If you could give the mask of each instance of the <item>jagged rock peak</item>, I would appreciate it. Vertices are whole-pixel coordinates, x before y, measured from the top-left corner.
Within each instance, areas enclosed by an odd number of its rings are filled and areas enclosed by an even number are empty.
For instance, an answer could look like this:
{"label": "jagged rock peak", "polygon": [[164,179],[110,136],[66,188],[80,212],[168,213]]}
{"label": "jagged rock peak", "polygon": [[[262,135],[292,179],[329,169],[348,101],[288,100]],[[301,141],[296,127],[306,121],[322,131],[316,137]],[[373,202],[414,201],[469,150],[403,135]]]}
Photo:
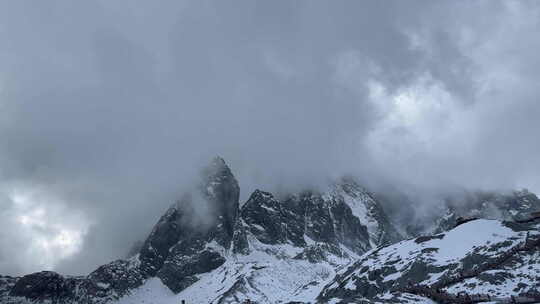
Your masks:
{"label": "jagged rock peak", "polygon": [[278,203],[277,201],[271,193],[256,189],[250,196],[248,200],[247,199],[246,204],[259,204],[263,203],[267,201],[272,201]]}
{"label": "jagged rock peak", "polygon": [[342,201],[349,206],[354,216],[358,218],[362,224],[366,226],[368,231],[371,246],[374,247],[399,241],[402,237],[388,217],[383,209],[381,204],[374,195],[361,186],[359,182],[352,176],[345,176],[335,181],[331,186],[330,190],[323,194],[324,201],[335,202]]}
{"label": "jagged rock peak", "polygon": [[207,180],[218,179],[226,177],[234,177],[230,169],[224,159],[216,155],[206,166],[203,167],[202,172],[203,180]]}
{"label": "jagged rock peak", "polygon": [[187,210],[180,210],[176,221],[180,221],[178,236],[174,243],[167,251],[167,256],[156,275],[169,289],[176,293],[183,290],[199,280],[199,274],[209,272],[225,263],[228,249],[231,245],[234,233],[234,227],[238,216],[239,202],[239,186],[236,179],[223,159],[219,157],[215,157],[210,164],[202,169],[202,180],[191,196],[201,201],[187,201],[187,206],[198,212],[204,204],[205,227],[202,231],[199,227],[190,227],[185,230],[185,222],[190,220],[194,213],[181,214]]}
{"label": "jagged rock peak", "polygon": [[294,226],[303,226],[296,221],[294,215],[288,207],[292,207],[279,201],[270,193],[259,190],[255,190],[247,201],[242,207],[240,213],[240,217],[247,230],[261,242],[267,244],[278,244],[290,241],[295,244],[300,245],[304,244],[301,231],[295,231]]}
{"label": "jagged rock peak", "polygon": [[212,165],[223,166],[227,166],[227,165],[224,159],[221,157],[217,155],[216,156],[212,158],[211,163]]}
{"label": "jagged rock peak", "polygon": [[217,156],[212,159],[210,163],[202,169],[202,180],[199,186],[202,194],[208,199],[213,201],[213,203],[223,203],[227,204],[226,209],[228,210],[227,215],[230,216],[236,216],[239,207],[238,205],[240,189],[237,181],[232,172],[222,157]]}
{"label": "jagged rock peak", "polygon": [[[197,250],[203,248],[208,244],[214,242],[225,249],[230,247],[239,205],[239,185],[231,171],[222,158],[216,157],[207,166],[202,169],[200,183],[193,189],[184,194],[181,200],[171,206],[154,227],[141,249],[140,256],[143,270],[146,276],[153,276],[157,274],[172,290],[178,290],[186,286],[186,281],[177,286],[178,280],[171,277],[171,273],[178,271],[180,257],[190,257],[196,254]],[[185,268],[191,265],[181,265]]]}
{"label": "jagged rock peak", "polygon": [[222,235],[218,243],[225,247],[229,247],[234,231],[234,226],[239,210],[239,202],[240,188],[238,182],[224,160],[221,157],[217,156],[212,159],[209,165],[203,169],[203,179],[201,191],[210,204],[216,217],[216,224]]}

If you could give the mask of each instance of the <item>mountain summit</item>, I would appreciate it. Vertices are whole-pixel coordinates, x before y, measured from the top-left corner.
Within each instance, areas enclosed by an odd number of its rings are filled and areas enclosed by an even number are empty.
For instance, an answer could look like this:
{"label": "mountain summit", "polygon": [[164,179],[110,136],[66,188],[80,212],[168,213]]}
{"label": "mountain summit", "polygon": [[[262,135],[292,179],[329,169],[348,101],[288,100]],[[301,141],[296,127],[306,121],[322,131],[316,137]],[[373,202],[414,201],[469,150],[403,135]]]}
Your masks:
{"label": "mountain summit", "polygon": [[[182,298],[190,303],[241,303],[248,299],[256,303],[352,303],[364,301],[425,303],[429,298],[446,297],[455,300],[455,294],[464,291],[471,293],[477,292],[476,284],[485,284],[494,290],[498,284],[514,284],[513,292],[499,293],[501,297],[532,292],[538,285],[540,262],[538,258],[538,225],[534,219],[523,224],[495,221],[472,221],[448,232],[404,241],[375,196],[364,189],[351,177],[340,178],[323,190],[308,190],[286,195],[281,199],[263,190],[255,190],[240,208],[238,182],[224,160],[218,157],[201,171],[198,182],[164,213],[143,243],[130,258],[111,262],[82,277],[65,276],[52,272],[40,272],[20,277],[0,277],[0,303],[42,303],[178,303]],[[526,276],[510,271],[511,266],[519,267],[528,267]],[[433,285],[441,288],[438,294],[426,294],[425,289]],[[529,210],[538,202],[522,194],[530,203]],[[498,270],[501,274],[487,274]]]}
{"label": "mountain summit", "polygon": [[145,277],[151,277],[156,276],[173,291],[177,292],[197,281],[197,274],[207,272],[221,266],[225,261],[225,253],[229,250],[234,233],[233,229],[237,218],[239,202],[239,184],[222,158],[217,157],[202,171],[201,182],[192,191],[185,194],[182,199],[169,208],[154,227],[151,233],[144,243],[137,258],[140,262],[140,268]]}

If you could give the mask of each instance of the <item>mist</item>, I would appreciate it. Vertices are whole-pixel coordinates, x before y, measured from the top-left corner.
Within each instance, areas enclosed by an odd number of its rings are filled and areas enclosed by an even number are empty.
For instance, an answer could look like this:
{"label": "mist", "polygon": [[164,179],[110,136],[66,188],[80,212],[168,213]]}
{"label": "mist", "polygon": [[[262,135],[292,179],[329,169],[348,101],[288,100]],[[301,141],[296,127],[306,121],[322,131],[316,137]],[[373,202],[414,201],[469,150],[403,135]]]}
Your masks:
{"label": "mist", "polygon": [[269,191],[288,191],[325,184],[326,180],[346,174],[357,175],[369,189],[408,194],[416,206],[439,204],[438,195],[460,189],[512,189],[525,187],[540,193],[540,136],[540,85],[540,7],[536,2],[490,1],[465,2],[399,1],[324,2],[320,1],[161,1],[157,2],[109,1],[10,1],[0,2],[0,273],[16,275],[50,268],[68,274],[83,274],[108,261],[125,256],[132,245],[145,236],[165,209],[179,198],[204,164],[217,154],[225,159],[239,181],[243,201],[257,188]]}

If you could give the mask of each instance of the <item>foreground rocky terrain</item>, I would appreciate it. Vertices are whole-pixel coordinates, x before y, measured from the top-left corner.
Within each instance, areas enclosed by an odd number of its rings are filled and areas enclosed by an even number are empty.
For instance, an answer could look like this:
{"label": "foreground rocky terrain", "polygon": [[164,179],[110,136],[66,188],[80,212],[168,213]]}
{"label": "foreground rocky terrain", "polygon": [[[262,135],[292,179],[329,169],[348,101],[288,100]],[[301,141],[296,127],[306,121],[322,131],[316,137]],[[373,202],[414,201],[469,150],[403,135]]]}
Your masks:
{"label": "foreground rocky terrain", "polygon": [[[342,178],[321,191],[305,191],[278,197],[257,189],[240,207],[238,182],[222,158],[216,158],[202,173],[198,184],[165,212],[146,239],[128,259],[118,260],[102,266],[85,277],[64,276],[53,272],[40,272],[20,277],[0,277],[0,303],[179,303],[182,299],[189,303],[241,303],[247,300],[257,303],[337,303],[390,302],[428,303],[432,301],[454,303],[470,303],[489,300],[506,301],[517,295],[520,301],[533,300],[540,285],[540,222],[530,216],[540,205],[534,194],[522,193],[482,200],[471,209],[448,206],[448,213],[432,224],[427,234],[406,240],[387,216],[378,200],[351,178]],[[504,210],[491,219],[470,220],[472,216],[488,218],[486,209]],[[460,225],[462,216],[468,216],[469,221]]]}
{"label": "foreground rocky terrain", "polygon": [[520,295],[534,297],[539,297],[540,281],[540,224],[531,222],[527,223],[504,222],[493,220],[478,219],[470,221],[444,233],[402,241],[392,245],[379,248],[367,253],[351,266],[337,275],[335,279],[324,288],[319,298],[322,302],[353,302],[365,299],[387,302],[394,300],[401,302],[417,302],[430,297],[437,302],[460,303],[458,295],[463,294],[463,302],[468,297],[472,299],[505,299]]}

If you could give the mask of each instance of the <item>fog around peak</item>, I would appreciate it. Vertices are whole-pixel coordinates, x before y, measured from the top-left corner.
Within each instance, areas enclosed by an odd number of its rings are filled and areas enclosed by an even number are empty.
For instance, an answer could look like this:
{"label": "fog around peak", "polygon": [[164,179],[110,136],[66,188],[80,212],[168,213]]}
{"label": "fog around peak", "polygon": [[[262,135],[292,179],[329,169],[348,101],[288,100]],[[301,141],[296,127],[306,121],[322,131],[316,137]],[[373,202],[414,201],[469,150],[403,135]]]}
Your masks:
{"label": "fog around peak", "polygon": [[240,183],[242,202],[257,188],[278,193],[319,186],[345,174],[353,174],[372,190],[403,195],[420,210],[439,204],[443,194],[470,189],[505,190],[524,187],[539,193],[540,109],[539,5],[534,2],[500,1],[465,2],[397,1],[328,2],[318,1],[240,1],[234,5],[220,1],[172,1],[138,3],[127,1],[44,2],[14,1],[0,4],[0,248],[0,274],[20,274],[49,268],[69,274],[84,274],[102,263],[124,256],[133,243],[145,237],[161,214],[192,184],[202,166],[217,155],[224,158]]}

